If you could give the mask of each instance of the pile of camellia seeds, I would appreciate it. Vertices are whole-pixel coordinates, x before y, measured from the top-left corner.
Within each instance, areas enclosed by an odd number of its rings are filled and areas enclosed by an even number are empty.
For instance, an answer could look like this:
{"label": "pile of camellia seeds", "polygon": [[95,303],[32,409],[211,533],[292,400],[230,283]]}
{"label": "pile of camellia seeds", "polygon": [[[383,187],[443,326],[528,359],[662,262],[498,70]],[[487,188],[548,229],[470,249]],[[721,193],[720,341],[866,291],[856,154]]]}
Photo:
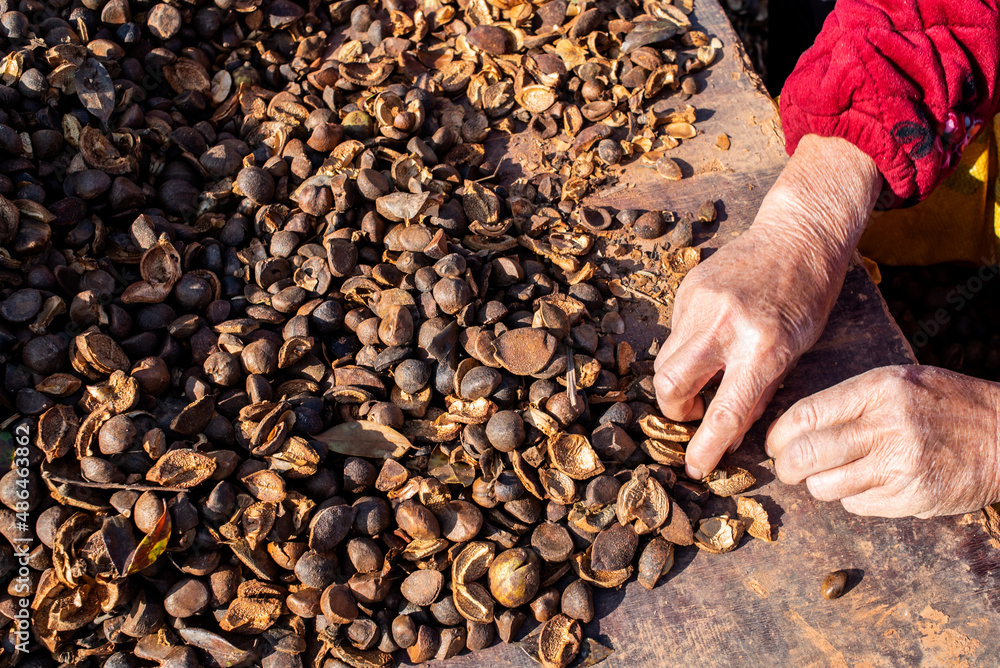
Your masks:
{"label": "pile of camellia seeds", "polygon": [[[624,164],[642,160],[668,181],[683,176],[669,149],[696,136],[693,73],[712,64],[722,43],[691,26],[691,0],[659,1],[384,0],[213,0],[0,0],[0,412],[5,433],[31,432],[30,465],[0,478],[0,574],[10,584],[0,601],[0,665],[116,668],[223,666],[359,668],[441,659],[522,638],[537,619],[528,651],[546,667],[596,664],[612,651],[582,634],[594,617],[593,587],[620,587],[634,575],[649,589],[672,568],[675,545],[726,553],[747,533],[771,541],[767,515],[755,500],[741,496],[734,516],[700,518],[708,494],[734,495],[755,484],[748,472],[730,467],[696,482],[683,476],[684,446],[695,426],[669,422],[657,413],[648,363],[639,365],[618,306],[626,287],[591,257],[596,239],[625,230],[647,240],[664,236],[671,219],[662,212],[613,211],[580,204],[589,192],[613,182]],[[534,171],[503,183],[504,144],[513,134],[547,147]],[[678,222],[662,272],[676,281],[699,261],[688,222]],[[30,600],[30,651],[18,650],[15,617],[22,599]],[[698,217],[714,220],[711,202]]]}

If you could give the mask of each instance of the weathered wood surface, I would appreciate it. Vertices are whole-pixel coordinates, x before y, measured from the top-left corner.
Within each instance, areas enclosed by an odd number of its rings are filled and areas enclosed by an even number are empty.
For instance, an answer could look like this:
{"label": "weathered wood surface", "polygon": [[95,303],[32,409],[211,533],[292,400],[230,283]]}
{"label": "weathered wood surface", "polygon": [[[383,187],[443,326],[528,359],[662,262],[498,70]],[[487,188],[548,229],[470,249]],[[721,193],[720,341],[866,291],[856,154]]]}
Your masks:
{"label": "weathered wood surface", "polygon": [[[751,491],[777,519],[777,541],[769,544],[747,538],[739,549],[726,555],[710,555],[691,548],[678,549],[676,566],[652,593],[633,580],[619,591],[596,590],[597,618],[584,632],[615,648],[605,667],[713,666],[725,667],[746,665],[864,667],[997,665],[1000,647],[1000,549],[991,545],[977,515],[924,521],[863,518],[848,514],[838,505],[815,502],[802,487],[789,487],[776,480],[762,446],[765,431],[776,415],[800,398],[874,367],[914,362],[911,350],[892,321],[877,290],[859,263],[854,263],[822,339],[789,376],[766,415],[751,431],[740,450],[723,461],[749,468],[759,481]],[[610,207],[693,211],[709,197],[723,202],[718,223],[695,237],[707,250],[722,245],[749,226],[762,198],[786,161],[776,111],[743,58],[736,37],[715,0],[698,0],[695,19],[709,32],[724,40],[721,60],[701,76],[705,90],[693,101],[700,110],[699,136],[671,153],[682,162],[687,178],[667,184],[649,167],[632,165],[625,172],[626,191],[590,202]],[[639,351],[668,332],[648,301],[632,304],[628,331]],[[533,662],[515,646],[496,645],[484,652],[452,658],[446,666],[531,666]],[[533,143],[522,137],[512,140],[501,174],[509,181],[533,162]],[[819,594],[819,581],[834,569],[851,569],[851,590],[841,599],[826,602]],[[725,131],[733,141],[729,152],[714,149],[715,137]],[[735,503],[717,498],[707,510],[735,512]]]}

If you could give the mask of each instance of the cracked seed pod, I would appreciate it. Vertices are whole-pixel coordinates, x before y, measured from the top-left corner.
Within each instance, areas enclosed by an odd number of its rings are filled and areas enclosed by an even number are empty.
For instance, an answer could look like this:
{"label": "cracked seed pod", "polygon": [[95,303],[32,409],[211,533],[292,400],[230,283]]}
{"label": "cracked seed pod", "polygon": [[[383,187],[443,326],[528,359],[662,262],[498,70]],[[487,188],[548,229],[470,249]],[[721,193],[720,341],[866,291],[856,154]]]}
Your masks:
{"label": "cracked seed pod", "polygon": [[743,520],[730,518],[725,515],[711,518],[702,521],[694,535],[695,545],[710,553],[717,554],[731,551],[737,547],[746,527]]}
{"label": "cracked seed pod", "polygon": [[576,657],[579,652],[582,641],[582,631],[579,621],[558,613],[543,625],[539,639],[539,657],[544,668],[566,668]]}
{"label": "cracked seed pod", "polygon": [[772,542],[772,527],[767,512],[759,502],[749,497],[737,497],[737,514],[747,525],[746,532],[754,537],[767,542]]}
{"label": "cracked seed pod", "polygon": [[741,493],[756,484],[756,479],[747,470],[737,467],[727,467],[723,469],[718,469],[708,474],[704,480],[711,492],[717,495],[726,497]]}
{"label": "cracked seed pod", "polygon": [[647,466],[641,465],[634,471],[631,479],[620,488],[616,508],[617,520],[622,524],[632,523],[637,534],[644,535],[657,529],[665,523],[670,513],[670,499],[660,484],[650,475]]}

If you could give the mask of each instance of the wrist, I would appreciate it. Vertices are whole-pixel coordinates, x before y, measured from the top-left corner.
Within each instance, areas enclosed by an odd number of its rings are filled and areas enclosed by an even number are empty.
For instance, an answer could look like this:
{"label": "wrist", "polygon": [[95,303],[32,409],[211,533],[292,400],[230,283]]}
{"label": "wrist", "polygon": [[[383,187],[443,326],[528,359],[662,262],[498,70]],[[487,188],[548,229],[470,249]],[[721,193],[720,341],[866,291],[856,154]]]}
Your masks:
{"label": "wrist", "polygon": [[754,226],[771,238],[797,240],[808,248],[812,258],[835,276],[845,271],[851,255],[865,228],[881,189],[882,179],[872,159],[848,141],[838,138],[807,135],[800,142],[796,151],[763,201]]}

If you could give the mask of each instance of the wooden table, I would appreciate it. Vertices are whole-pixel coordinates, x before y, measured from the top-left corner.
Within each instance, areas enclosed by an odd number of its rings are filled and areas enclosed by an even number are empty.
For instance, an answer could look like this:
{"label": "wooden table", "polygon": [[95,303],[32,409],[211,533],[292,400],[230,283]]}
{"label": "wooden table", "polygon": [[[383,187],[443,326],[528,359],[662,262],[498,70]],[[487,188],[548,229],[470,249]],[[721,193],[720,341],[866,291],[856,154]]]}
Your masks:
{"label": "wooden table", "polygon": [[[892,320],[877,289],[859,261],[854,262],[822,338],[790,374],[763,419],[752,430],[737,453],[722,461],[749,468],[759,484],[747,493],[761,500],[777,521],[777,541],[770,544],[746,538],[739,550],[715,556],[690,548],[679,549],[676,566],[652,593],[633,580],[620,590],[595,590],[597,617],[584,631],[616,650],[604,664],[607,668],[647,666],[827,666],[842,667],[998,665],[1000,657],[1000,548],[992,544],[977,515],[923,521],[870,519],[847,514],[838,503],[818,503],[803,489],[778,482],[762,446],[766,426],[797,399],[877,366],[915,363],[911,349]],[[761,200],[786,162],[777,110],[760,83],[716,0],[698,0],[694,17],[704,30],[723,39],[720,60],[699,76],[703,91],[692,101],[699,110],[697,127],[701,135],[672,151],[686,173],[683,181],[666,183],[648,166],[632,164],[621,178],[630,187],[606,198],[592,196],[588,202],[605,207],[693,211],[709,197],[722,202],[717,226],[696,232],[696,240],[708,253],[749,228]],[[631,303],[628,335],[639,351],[665,338],[667,321],[647,302]],[[529,666],[533,662],[516,647],[499,644],[483,652],[450,659],[446,666]],[[833,569],[851,569],[850,592],[830,602],[819,595],[819,581]],[[508,147],[507,181],[521,174],[531,142],[517,136]],[[715,138],[723,132],[732,137],[729,151],[715,149]],[[717,510],[734,511],[720,498]]]}

